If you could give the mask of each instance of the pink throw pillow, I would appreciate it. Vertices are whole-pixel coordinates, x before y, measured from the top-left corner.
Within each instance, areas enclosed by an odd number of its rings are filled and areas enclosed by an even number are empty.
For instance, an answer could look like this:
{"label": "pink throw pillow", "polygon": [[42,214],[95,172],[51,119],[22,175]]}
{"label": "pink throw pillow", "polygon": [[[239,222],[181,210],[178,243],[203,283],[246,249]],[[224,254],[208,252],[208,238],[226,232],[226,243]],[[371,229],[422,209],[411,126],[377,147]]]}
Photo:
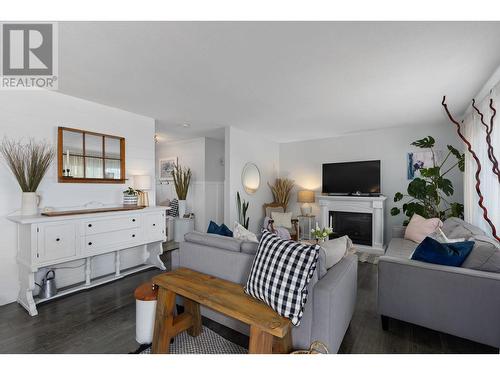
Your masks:
{"label": "pink throw pillow", "polygon": [[427,236],[435,232],[437,229],[442,227],[443,225],[442,221],[438,218],[425,219],[425,218],[417,214],[414,214],[411,219],[406,229],[405,233],[404,238],[418,243],[422,242]]}

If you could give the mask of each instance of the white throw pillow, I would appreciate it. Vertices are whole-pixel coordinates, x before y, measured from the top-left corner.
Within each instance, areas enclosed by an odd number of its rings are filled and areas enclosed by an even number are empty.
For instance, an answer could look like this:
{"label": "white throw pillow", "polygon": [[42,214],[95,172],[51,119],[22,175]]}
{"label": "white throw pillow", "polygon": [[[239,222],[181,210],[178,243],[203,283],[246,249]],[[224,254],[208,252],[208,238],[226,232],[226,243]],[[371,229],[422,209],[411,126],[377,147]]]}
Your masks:
{"label": "white throw pillow", "polygon": [[245,228],[239,223],[235,221],[234,223],[233,236],[234,238],[246,241],[255,242],[259,242],[255,234],[251,232]]}
{"label": "white throw pillow", "polygon": [[346,255],[348,250],[352,247],[352,242],[348,236],[345,236],[326,241],[320,245],[324,249],[326,256],[326,268],[328,269],[332,267],[336,264]]}
{"label": "white throw pillow", "polygon": [[271,217],[274,221],[274,226],[277,227],[281,227],[285,228],[290,229],[292,228],[291,218],[292,220],[292,214],[291,212],[287,213],[275,212],[271,212]]}

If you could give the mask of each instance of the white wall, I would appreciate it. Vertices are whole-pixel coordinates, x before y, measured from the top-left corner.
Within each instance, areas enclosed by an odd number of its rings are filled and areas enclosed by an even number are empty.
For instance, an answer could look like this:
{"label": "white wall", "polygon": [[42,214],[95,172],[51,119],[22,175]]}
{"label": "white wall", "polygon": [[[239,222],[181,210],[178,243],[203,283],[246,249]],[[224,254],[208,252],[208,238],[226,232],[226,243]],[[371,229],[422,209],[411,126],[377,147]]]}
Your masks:
{"label": "white wall", "polygon": [[[191,168],[192,178],[187,199],[187,211],[195,213],[195,229],[199,231],[205,231],[211,219],[221,224],[223,215],[223,194],[224,168],[220,161],[224,156],[224,141],[202,137],[174,142],[164,142],[156,144],[156,166],[158,170],[159,159],[177,157],[180,165]],[[157,203],[160,204],[167,199],[171,200],[177,197],[173,183],[161,183],[157,178]]]}
{"label": "white wall", "polygon": [[[259,233],[264,216],[262,205],[273,201],[273,197],[270,189],[267,185],[268,182],[273,183],[278,174],[279,166],[279,144],[275,142],[269,141],[257,133],[251,133],[232,127],[227,127],[226,130],[225,174],[226,172],[225,190],[224,221],[230,228],[238,218],[236,200],[236,195],[239,190],[242,199],[249,201],[248,217],[250,217],[249,230],[255,233]],[[245,192],[241,183],[241,174],[244,166],[248,161],[256,164],[260,171],[261,177],[261,186],[255,194],[249,195]]]}
{"label": "white wall", "polygon": [[[417,128],[392,128],[340,137],[309,141],[296,142],[280,144],[280,177],[287,177],[295,180],[297,186],[291,199],[293,211],[297,214],[301,211],[296,201],[296,191],[300,189],[314,190],[320,192],[322,183],[322,164],[332,162],[371,160],[381,160],[381,192],[388,197],[386,201],[385,228],[385,242],[389,241],[392,226],[401,224],[405,215],[401,214],[395,217],[391,216],[389,211],[394,206],[393,199],[394,193],[398,191],[405,193],[408,183],[406,176],[406,153],[417,149],[409,144],[428,135],[433,136],[437,142],[436,150],[446,150],[446,144],[450,144],[460,150],[464,149],[451,124],[432,126],[421,126]],[[455,189],[455,200],[463,203],[463,177],[461,172],[454,172],[449,175]],[[316,203],[312,212],[318,215],[319,209]]]}
{"label": "white wall", "polygon": [[[44,139],[53,144],[57,145],[57,126],[64,126],[77,128],[126,137],[126,175],[141,174],[154,175],[154,120],[143,116],[54,92],[38,91],[0,91],[0,121],[1,135],[11,138],[32,137],[39,141]],[[18,291],[18,281],[16,260],[17,236],[16,225],[6,219],[6,215],[12,213],[20,208],[21,190],[3,160],[0,160],[0,305],[15,301]],[[108,204],[119,204],[122,200],[122,192],[128,184],[66,184],[57,182],[56,162],[54,162],[41,184],[38,190],[42,197],[41,206],[63,207],[80,206],[91,201],[97,201]],[[82,267],[72,270],[57,270],[57,278],[59,287],[84,280]],[[95,274],[100,275],[113,272],[113,261],[111,256],[97,257],[93,264]],[[132,266],[140,258],[131,250],[121,263],[125,266]],[[150,192],[150,201],[155,202],[155,189]]]}

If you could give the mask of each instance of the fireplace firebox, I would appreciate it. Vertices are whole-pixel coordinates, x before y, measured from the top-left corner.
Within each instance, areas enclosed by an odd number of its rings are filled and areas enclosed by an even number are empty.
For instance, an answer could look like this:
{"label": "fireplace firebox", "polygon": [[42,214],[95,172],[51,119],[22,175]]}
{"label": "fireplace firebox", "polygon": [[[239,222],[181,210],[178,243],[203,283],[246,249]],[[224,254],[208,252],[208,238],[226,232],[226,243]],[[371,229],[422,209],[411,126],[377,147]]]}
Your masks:
{"label": "fireplace firebox", "polygon": [[352,240],[354,244],[372,246],[372,214],[370,213],[349,212],[337,211],[329,211],[329,222],[333,228],[335,237],[340,237],[346,235]]}

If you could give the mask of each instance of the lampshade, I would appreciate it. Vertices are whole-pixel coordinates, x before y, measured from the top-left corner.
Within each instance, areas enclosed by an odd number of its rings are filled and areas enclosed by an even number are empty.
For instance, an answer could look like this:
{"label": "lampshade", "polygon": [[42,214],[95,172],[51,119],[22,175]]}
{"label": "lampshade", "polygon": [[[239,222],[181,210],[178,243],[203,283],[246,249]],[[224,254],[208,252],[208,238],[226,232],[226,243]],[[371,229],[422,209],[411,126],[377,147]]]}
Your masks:
{"label": "lampshade", "polygon": [[140,190],[150,190],[152,186],[151,183],[151,177],[148,175],[135,175],[134,177],[133,175],[133,180],[134,188]]}
{"label": "lampshade", "polygon": [[298,192],[298,197],[297,201],[300,203],[314,203],[315,201],[315,196],[314,191],[306,190],[302,190]]}

